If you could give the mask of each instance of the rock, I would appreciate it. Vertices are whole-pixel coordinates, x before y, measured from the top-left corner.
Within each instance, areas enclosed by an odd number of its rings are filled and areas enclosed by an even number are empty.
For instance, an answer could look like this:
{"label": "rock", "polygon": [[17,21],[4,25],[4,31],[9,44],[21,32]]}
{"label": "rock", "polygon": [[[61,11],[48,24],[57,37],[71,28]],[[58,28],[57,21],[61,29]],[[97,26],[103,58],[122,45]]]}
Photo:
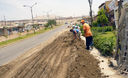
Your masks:
{"label": "rock", "polygon": [[118,65],[117,66],[117,61],[113,59],[108,60],[109,62],[109,66],[112,67],[117,67]]}
{"label": "rock", "polygon": [[101,61],[104,62],[104,60]]}

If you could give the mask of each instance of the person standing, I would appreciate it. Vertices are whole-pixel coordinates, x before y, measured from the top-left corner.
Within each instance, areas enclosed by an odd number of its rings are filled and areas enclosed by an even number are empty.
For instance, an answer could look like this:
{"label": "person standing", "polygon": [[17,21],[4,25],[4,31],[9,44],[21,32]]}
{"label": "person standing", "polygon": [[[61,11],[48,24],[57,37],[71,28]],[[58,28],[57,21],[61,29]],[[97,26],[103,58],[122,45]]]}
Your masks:
{"label": "person standing", "polygon": [[82,26],[83,24],[84,35],[86,39],[86,49],[89,50],[90,50],[91,45],[92,47],[93,41],[93,36],[91,31],[91,27],[86,23],[85,24],[85,20],[81,20]]}

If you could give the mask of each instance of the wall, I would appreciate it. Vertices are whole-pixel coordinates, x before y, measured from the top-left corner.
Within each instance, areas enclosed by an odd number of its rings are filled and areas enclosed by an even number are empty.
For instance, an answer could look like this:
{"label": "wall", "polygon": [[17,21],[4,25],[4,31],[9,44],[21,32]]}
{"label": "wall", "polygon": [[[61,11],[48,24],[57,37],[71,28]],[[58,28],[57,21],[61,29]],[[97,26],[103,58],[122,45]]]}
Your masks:
{"label": "wall", "polygon": [[128,4],[127,2],[127,6],[123,6],[123,7],[121,11],[121,16],[119,20],[118,35],[117,48],[118,58],[117,59],[119,68],[121,72],[121,73],[126,74],[128,75]]}

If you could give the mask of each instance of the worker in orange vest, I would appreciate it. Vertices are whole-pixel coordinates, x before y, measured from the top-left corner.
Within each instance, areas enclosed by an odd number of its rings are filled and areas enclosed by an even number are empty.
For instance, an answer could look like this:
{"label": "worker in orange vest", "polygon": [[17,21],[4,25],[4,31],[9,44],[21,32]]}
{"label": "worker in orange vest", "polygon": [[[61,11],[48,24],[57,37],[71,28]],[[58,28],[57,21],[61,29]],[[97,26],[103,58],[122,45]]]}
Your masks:
{"label": "worker in orange vest", "polygon": [[81,20],[82,26],[83,24],[84,35],[86,39],[86,49],[89,50],[90,50],[90,48],[93,44],[93,36],[91,31],[91,27],[86,23],[85,24],[85,20]]}

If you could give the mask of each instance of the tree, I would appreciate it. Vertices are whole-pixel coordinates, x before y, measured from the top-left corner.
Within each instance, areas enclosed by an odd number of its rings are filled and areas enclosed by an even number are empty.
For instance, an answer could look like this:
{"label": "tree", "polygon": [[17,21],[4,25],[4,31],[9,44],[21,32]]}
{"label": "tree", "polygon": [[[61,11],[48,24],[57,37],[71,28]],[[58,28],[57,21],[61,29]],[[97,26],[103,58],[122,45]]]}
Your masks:
{"label": "tree", "polygon": [[90,9],[90,13],[91,21],[91,27],[93,22],[92,11],[92,4],[93,0],[88,0]]}
{"label": "tree", "polygon": [[[116,52],[115,59],[118,60],[119,60],[119,50],[121,43],[120,42],[120,38],[119,40],[120,36],[120,31],[118,26],[117,33],[117,39],[116,44],[117,44],[116,48]],[[123,7],[122,6],[123,0],[119,0],[118,9],[118,24],[119,26],[119,21],[121,14],[121,10]]]}
{"label": "tree", "polygon": [[105,13],[105,10],[103,9],[101,9],[98,13],[97,23],[104,26],[105,25],[108,23],[108,19]]}
{"label": "tree", "polygon": [[48,20],[48,23],[44,26],[47,27],[51,27],[49,26],[53,27],[53,25],[56,25],[56,20]]}

